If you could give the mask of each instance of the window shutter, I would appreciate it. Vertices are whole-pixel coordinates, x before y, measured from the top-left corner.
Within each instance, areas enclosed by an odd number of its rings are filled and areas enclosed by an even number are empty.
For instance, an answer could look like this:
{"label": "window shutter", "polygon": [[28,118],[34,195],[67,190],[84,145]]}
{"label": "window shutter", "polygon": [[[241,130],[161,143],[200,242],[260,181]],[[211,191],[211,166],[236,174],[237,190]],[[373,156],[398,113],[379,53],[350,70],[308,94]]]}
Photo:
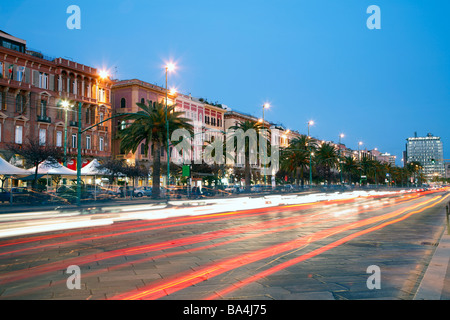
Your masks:
{"label": "window shutter", "polygon": [[24,82],[27,83],[31,83],[31,75],[30,70],[29,68],[25,68],[25,73],[24,78],[25,76]]}
{"label": "window shutter", "polygon": [[55,89],[55,76],[51,74],[49,76],[49,90],[54,91]]}
{"label": "window shutter", "polygon": [[32,73],[33,74],[32,83],[33,86],[38,87],[39,85],[39,72],[35,70],[33,70]]}

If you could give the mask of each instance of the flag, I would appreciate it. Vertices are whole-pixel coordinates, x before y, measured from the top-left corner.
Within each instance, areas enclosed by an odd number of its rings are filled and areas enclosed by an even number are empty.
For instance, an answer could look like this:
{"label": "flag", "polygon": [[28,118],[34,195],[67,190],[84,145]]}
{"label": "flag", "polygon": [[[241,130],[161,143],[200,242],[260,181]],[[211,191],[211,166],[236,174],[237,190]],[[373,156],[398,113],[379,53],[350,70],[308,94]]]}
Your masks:
{"label": "flag", "polygon": [[14,65],[10,65],[9,68],[8,73],[9,71],[9,79],[13,79],[13,71]]}

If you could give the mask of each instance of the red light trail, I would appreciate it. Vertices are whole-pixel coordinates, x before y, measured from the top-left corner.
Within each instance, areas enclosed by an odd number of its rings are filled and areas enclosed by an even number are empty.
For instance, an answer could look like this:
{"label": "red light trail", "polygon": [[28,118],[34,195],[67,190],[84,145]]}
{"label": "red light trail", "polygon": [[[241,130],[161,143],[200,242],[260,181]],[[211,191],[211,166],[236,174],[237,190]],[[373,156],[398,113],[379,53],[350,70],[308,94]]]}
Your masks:
{"label": "red light trail", "polygon": [[[147,286],[135,292],[126,293],[117,296],[111,299],[124,299],[128,300],[141,299],[156,299],[198,283],[228,271],[253,262],[284,252],[298,248],[312,242],[324,239],[341,232],[375,223],[398,216],[406,212],[436,200],[439,196],[412,206],[379,216],[370,218],[325,229],[317,232],[311,235],[304,236],[298,239],[269,247],[232,258],[207,266],[197,271],[188,274],[176,276],[171,279]],[[418,210],[413,213],[420,212],[424,210]],[[435,203],[434,206],[442,200]],[[331,249],[325,246],[325,248]]]}

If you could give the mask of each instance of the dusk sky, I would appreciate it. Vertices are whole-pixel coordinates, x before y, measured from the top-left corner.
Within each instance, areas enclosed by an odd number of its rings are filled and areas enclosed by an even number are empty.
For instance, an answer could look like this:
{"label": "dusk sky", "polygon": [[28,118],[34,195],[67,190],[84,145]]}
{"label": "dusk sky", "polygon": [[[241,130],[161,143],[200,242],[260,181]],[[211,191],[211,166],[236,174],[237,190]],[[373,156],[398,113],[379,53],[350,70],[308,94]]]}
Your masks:
{"label": "dusk sky", "polygon": [[[177,71],[169,76],[169,87],[174,87],[180,92],[226,105],[234,110],[262,117],[262,104],[269,101],[271,108],[265,112],[265,119],[307,134],[307,121],[315,120],[310,134],[319,139],[337,141],[340,133],[346,134],[342,142],[355,150],[361,140],[364,148],[375,149],[398,156],[396,165],[400,165],[407,138],[415,135],[424,136],[429,132],[442,138],[444,145],[444,158],[450,159],[450,25],[448,21],[450,1],[359,0],[225,1],[203,0],[179,1],[128,0],[122,1],[37,1],[1,0],[0,5],[0,29],[26,41],[28,47],[54,57],[64,57],[99,69],[106,68],[115,79],[138,79],[164,86],[164,64],[170,60],[176,63]],[[67,29],[66,21],[71,15],[65,11],[73,3],[81,8],[81,29]],[[377,5],[381,11],[381,29],[369,29],[365,23],[371,15],[365,12],[370,5]]]}

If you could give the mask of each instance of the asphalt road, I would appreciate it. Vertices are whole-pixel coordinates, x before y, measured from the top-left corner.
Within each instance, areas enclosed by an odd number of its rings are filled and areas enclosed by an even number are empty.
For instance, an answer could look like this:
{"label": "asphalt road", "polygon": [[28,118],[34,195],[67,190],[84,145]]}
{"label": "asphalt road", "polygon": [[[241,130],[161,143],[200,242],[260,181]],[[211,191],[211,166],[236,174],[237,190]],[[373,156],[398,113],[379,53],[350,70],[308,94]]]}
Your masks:
{"label": "asphalt road", "polygon": [[[149,299],[195,300],[199,299],[282,300],[305,299],[331,300],[382,299],[412,299],[445,225],[445,206],[450,199],[450,193],[441,191],[432,191],[378,196],[351,197],[335,200],[241,210],[233,208],[227,211],[184,216],[181,210],[177,216],[148,220],[138,214],[108,223],[82,224],[87,215],[76,217],[77,229],[71,224],[64,230],[62,221],[50,217],[38,219],[40,225],[57,225],[53,228],[0,238],[0,299],[62,300]],[[21,226],[25,222],[12,219],[2,224]],[[104,221],[104,216],[95,219],[91,216],[89,222]],[[27,227],[36,227],[38,223],[27,222]]]}

